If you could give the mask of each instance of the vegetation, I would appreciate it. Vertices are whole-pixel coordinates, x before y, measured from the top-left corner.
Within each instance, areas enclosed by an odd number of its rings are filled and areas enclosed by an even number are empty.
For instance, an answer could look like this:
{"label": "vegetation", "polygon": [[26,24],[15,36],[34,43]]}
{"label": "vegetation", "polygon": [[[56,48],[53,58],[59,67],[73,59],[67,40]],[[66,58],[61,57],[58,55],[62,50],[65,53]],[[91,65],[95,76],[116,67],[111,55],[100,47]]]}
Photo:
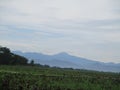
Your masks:
{"label": "vegetation", "polygon": [[10,49],[9,49],[5,47],[0,47],[0,65],[26,65],[28,60],[24,57],[11,53]]}
{"label": "vegetation", "polygon": [[92,71],[78,70],[66,69],[54,68],[50,68],[31,66],[0,66],[0,90],[120,90],[120,73],[112,73],[98,72]]}

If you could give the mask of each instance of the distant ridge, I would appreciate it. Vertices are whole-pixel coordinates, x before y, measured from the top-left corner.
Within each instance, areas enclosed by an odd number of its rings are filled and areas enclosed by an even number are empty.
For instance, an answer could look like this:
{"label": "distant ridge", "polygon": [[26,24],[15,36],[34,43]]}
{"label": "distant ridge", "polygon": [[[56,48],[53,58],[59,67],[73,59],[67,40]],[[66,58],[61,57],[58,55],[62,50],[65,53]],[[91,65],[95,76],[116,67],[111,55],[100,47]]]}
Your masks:
{"label": "distant ridge", "polygon": [[46,55],[41,53],[27,52],[24,53],[20,51],[13,51],[13,53],[23,56],[29,59],[29,60],[34,59],[35,63],[39,63],[44,65],[46,64],[51,66],[55,66],[63,68],[70,68],[81,69],[94,70],[98,71],[113,72],[120,72],[120,63],[117,64],[113,63],[109,62],[111,63],[105,63],[91,60],[83,58],[70,55],[68,53],[64,52],[59,53],[54,55]]}

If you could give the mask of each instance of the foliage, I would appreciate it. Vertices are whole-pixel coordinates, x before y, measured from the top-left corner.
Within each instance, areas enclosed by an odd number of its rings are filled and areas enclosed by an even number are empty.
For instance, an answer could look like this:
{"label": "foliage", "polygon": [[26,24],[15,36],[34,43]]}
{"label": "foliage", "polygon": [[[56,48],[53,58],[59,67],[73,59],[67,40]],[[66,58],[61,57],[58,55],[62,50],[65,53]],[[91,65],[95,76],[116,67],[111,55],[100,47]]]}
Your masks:
{"label": "foliage", "polygon": [[55,68],[42,67],[30,66],[0,66],[0,90],[120,90],[120,73],[109,73],[92,71],[80,70],[65,69]]}
{"label": "foliage", "polygon": [[27,63],[28,60],[24,57],[11,53],[10,49],[9,49],[5,47],[0,47],[0,65],[19,65],[17,64],[22,65],[28,64]]}

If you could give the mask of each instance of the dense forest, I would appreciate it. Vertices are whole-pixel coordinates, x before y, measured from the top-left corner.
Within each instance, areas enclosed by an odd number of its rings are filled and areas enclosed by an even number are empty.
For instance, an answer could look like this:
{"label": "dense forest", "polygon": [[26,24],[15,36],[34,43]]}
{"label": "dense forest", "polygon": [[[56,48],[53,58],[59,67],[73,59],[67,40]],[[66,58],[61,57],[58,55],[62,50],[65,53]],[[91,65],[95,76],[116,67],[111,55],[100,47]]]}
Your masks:
{"label": "dense forest", "polygon": [[28,61],[26,58],[12,53],[9,48],[5,47],[0,47],[0,65],[26,65]]}

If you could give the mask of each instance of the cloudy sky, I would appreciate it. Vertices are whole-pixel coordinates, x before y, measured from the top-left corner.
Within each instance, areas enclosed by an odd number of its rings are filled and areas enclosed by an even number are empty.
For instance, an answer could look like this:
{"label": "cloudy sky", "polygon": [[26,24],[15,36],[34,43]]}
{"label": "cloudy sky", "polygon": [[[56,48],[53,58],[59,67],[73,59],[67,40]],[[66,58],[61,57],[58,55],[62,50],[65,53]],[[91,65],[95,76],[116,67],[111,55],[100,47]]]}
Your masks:
{"label": "cloudy sky", "polygon": [[20,50],[26,52],[41,52],[47,54],[53,54],[61,52],[67,52],[67,53],[81,57],[89,58],[90,59],[105,62],[115,62],[120,63],[120,0],[0,0],[0,45],[8,47],[12,49],[13,50]]}

